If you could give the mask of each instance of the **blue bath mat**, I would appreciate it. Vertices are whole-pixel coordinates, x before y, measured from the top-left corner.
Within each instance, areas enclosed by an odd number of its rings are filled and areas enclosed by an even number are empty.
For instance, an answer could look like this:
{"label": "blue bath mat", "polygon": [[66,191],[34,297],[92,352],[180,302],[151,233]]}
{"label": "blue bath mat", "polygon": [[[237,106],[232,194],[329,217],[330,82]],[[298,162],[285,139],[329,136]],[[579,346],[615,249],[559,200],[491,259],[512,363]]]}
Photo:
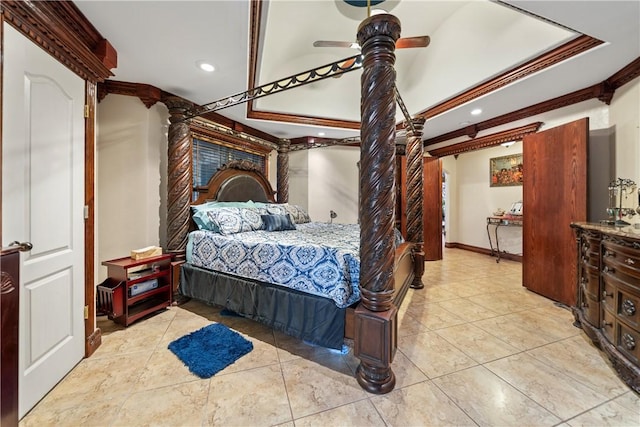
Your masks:
{"label": "blue bath mat", "polygon": [[222,324],[216,323],[207,326],[175,340],[169,344],[168,348],[188,367],[191,372],[201,378],[208,378],[230,365],[253,349],[253,344],[234,331]]}

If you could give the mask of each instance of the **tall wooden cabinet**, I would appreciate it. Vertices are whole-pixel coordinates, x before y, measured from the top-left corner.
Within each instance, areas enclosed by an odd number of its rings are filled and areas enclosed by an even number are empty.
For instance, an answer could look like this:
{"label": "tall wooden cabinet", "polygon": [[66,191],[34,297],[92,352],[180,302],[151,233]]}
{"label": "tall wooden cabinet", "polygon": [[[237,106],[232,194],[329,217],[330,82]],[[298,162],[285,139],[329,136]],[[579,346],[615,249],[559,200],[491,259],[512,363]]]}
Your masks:
{"label": "tall wooden cabinet", "polygon": [[575,305],[576,295],[576,267],[575,263],[576,249],[574,237],[569,225],[574,222],[587,220],[587,169],[588,117],[567,124],[525,136],[523,143],[524,178],[523,191],[523,285],[530,290],[569,306]]}
{"label": "tall wooden cabinet", "polygon": [[571,225],[575,229],[578,255],[576,265],[578,271],[576,305],[572,308],[577,326],[581,327],[594,343],[604,351],[623,381],[636,392],[640,394],[640,229],[629,227],[620,228],[589,223],[575,223]]}

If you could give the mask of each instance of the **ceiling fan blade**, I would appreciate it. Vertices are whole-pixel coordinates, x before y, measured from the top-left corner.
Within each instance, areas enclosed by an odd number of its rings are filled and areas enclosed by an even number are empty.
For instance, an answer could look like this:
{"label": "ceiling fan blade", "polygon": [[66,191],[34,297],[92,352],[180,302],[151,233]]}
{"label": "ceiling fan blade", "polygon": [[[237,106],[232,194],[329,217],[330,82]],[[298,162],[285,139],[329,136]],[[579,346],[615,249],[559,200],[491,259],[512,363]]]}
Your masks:
{"label": "ceiling fan blade", "polygon": [[[411,48],[418,48],[427,47],[430,43],[430,36],[417,36],[415,37],[401,38],[396,41],[396,49]],[[358,43],[343,41],[336,41],[318,40],[313,43],[313,47],[333,47],[346,48],[361,49]]]}
{"label": "ceiling fan blade", "polygon": [[313,44],[314,47],[333,47],[350,48],[359,49],[359,45],[357,43],[342,41],[330,41],[318,40],[320,41],[315,41]]}
{"label": "ceiling fan blade", "polygon": [[[339,66],[344,69],[346,68],[349,68],[354,65],[355,61],[356,63],[356,58],[352,58],[350,59],[345,61]],[[338,74],[331,77],[335,78],[339,78],[343,75],[342,74]]]}
{"label": "ceiling fan blade", "polygon": [[430,43],[430,36],[417,36],[415,37],[401,38],[396,41],[396,49],[411,48],[418,48],[427,47]]}

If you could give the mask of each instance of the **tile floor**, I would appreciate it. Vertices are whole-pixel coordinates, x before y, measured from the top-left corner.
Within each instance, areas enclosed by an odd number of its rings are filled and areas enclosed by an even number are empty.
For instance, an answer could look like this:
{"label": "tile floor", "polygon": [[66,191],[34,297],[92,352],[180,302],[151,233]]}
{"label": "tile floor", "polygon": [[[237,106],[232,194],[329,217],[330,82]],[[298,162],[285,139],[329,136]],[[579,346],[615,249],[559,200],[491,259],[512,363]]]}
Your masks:
{"label": "tile floor", "polygon": [[[82,362],[21,421],[20,426],[126,426],[149,425],[190,426],[351,426],[640,426],[640,398],[619,380],[602,355],[573,324],[571,312],[521,287],[521,264],[456,249],[445,249],[443,262],[427,262],[423,290],[409,292],[401,310],[398,349],[392,367],[398,380],[395,389],[386,395],[371,395],[361,389],[352,375],[359,361],[354,357],[307,345],[245,319],[218,315],[220,310],[192,301],[135,324],[126,329],[100,318],[104,342],[94,355]],[[213,377],[204,381],[192,375],[166,347],[172,340],[213,322],[223,322],[254,342],[254,350]]]}

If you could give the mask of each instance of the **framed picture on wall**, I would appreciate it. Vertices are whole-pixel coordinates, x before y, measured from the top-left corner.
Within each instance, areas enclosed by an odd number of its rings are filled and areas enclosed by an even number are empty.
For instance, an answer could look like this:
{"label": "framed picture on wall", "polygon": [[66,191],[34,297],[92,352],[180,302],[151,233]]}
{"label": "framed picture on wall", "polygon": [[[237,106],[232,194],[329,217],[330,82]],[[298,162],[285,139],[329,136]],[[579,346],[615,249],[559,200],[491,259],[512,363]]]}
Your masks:
{"label": "framed picture on wall", "polygon": [[492,158],[490,158],[490,187],[514,186],[523,185],[523,166],[522,153]]}

